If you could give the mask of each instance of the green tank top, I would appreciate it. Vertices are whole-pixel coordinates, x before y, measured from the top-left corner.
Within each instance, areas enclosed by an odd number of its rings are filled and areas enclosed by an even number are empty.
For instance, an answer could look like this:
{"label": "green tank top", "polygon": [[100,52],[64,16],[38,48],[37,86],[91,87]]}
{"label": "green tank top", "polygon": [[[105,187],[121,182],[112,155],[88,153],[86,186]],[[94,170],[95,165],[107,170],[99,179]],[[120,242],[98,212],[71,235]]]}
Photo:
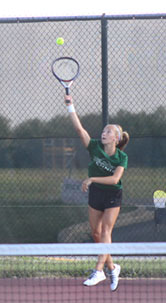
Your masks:
{"label": "green tank top", "polygon": [[[92,139],[91,139],[87,149],[89,152],[91,160],[88,166],[88,176],[91,177],[101,177],[112,176],[114,173],[115,169],[119,166],[121,166],[127,169],[128,162],[128,158],[127,154],[120,150],[121,149],[116,148],[116,151],[114,155],[110,156],[104,151],[104,146],[101,142],[100,140]],[[115,185],[108,185],[96,183],[94,184],[97,186],[104,189],[121,189],[122,187],[122,182],[121,180]]]}

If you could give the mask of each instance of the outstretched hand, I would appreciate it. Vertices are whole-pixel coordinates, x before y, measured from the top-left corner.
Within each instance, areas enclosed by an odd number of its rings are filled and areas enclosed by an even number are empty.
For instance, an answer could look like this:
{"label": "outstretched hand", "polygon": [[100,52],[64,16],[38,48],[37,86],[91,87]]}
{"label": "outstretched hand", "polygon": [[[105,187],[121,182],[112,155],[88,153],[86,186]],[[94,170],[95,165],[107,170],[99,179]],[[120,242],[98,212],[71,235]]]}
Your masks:
{"label": "outstretched hand", "polygon": [[66,105],[70,105],[73,104],[72,99],[73,98],[69,95],[65,95],[65,103]]}
{"label": "outstretched hand", "polygon": [[82,184],[82,190],[83,192],[87,192],[88,191],[88,187],[90,186],[92,182],[91,178],[88,178],[84,180]]}

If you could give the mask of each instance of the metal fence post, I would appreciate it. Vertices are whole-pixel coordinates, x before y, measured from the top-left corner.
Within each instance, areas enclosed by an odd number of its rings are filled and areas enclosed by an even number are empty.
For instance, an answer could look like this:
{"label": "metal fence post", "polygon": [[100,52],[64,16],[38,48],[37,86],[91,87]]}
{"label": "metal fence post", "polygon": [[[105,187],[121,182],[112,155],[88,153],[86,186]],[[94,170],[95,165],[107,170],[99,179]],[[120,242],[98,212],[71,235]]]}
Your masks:
{"label": "metal fence post", "polygon": [[108,123],[108,64],[107,45],[107,19],[105,16],[105,14],[103,14],[101,20],[101,43],[102,61],[102,124],[104,128]]}

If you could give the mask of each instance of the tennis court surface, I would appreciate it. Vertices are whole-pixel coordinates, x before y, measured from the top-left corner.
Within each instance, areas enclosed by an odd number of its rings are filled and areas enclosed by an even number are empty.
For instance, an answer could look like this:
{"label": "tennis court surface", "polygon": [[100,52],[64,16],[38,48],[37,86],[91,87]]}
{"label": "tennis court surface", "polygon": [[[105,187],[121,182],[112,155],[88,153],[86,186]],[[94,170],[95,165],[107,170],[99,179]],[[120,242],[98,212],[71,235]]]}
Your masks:
{"label": "tennis court surface", "polygon": [[[24,303],[31,302],[39,303],[44,302],[69,303],[81,302],[92,303],[96,302],[105,303],[109,302],[118,303],[132,302],[139,303],[157,303],[166,302],[166,243],[115,243],[113,244],[32,244],[0,245],[0,302],[16,303]],[[95,266],[98,254],[112,253],[115,262],[121,265],[121,271],[118,290],[114,292],[110,292],[110,284],[109,277],[104,281],[93,287],[87,287],[83,286],[83,282]]]}

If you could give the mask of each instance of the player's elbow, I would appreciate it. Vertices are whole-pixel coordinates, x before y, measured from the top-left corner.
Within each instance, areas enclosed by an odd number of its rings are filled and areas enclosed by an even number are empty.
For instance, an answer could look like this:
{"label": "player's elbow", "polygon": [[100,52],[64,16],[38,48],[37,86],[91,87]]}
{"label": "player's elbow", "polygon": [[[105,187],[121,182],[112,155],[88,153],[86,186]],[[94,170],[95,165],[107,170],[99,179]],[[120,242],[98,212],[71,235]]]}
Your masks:
{"label": "player's elbow", "polygon": [[119,182],[119,178],[118,178],[114,176],[113,175],[112,183],[113,185],[117,185]]}
{"label": "player's elbow", "polygon": [[82,127],[78,127],[80,126],[76,127],[76,130],[79,135],[81,135],[82,131]]}

